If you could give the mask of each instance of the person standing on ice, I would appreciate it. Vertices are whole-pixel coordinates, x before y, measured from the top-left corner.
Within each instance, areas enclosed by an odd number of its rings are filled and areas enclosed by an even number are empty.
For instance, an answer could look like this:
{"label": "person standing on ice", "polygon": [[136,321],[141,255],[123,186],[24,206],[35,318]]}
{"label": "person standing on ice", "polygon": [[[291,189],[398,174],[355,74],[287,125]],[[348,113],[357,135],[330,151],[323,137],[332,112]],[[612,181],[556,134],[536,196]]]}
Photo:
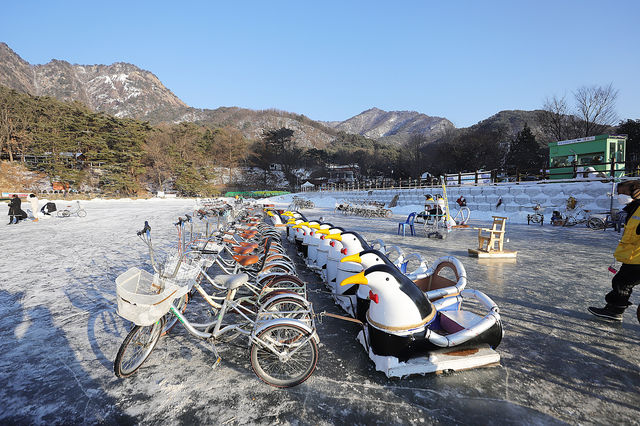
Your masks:
{"label": "person standing on ice", "polygon": [[34,218],[34,221],[38,221],[38,215],[39,211],[38,206],[38,199],[36,195],[32,193],[33,194],[30,194],[28,198],[31,206],[32,214]]}
{"label": "person standing on ice", "polygon": [[640,181],[624,181],[617,184],[617,192],[620,203],[625,204],[624,210],[627,214],[624,232],[614,254],[615,259],[623,264],[612,280],[612,290],[605,297],[606,304],[605,308],[589,307],[589,312],[599,317],[616,321],[622,321],[623,312],[630,305],[629,300],[634,286],[640,284]]}

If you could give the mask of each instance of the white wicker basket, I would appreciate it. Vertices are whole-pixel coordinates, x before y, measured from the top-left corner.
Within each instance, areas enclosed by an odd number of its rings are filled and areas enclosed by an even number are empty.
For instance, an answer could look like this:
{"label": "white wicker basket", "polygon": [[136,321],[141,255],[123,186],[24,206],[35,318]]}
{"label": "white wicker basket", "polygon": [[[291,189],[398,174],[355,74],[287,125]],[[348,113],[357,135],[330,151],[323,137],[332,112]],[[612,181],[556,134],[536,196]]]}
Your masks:
{"label": "white wicker basket", "polygon": [[117,312],[120,316],[140,326],[148,326],[153,324],[168,312],[174,299],[181,297],[188,292],[190,287],[186,285],[178,285],[173,280],[163,279],[134,267],[121,274],[116,279]]}

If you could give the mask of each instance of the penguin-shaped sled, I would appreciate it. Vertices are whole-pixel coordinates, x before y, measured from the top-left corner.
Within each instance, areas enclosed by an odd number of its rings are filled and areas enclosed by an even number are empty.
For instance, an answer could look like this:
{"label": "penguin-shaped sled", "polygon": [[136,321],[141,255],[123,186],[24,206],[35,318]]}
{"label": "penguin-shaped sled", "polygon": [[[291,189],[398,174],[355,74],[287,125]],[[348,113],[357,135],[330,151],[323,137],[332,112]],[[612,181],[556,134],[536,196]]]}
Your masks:
{"label": "penguin-shaped sled", "polygon": [[[369,286],[371,303],[366,314],[366,325],[357,338],[365,348],[379,371],[383,371],[386,375],[400,377],[412,374],[421,374],[438,371],[466,369],[498,364],[501,356],[493,349],[498,346],[503,336],[503,330],[497,305],[483,293],[473,290],[462,290],[459,295],[447,297],[432,303],[424,292],[409,278],[401,273],[398,269],[385,264],[373,266],[342,281],[341,285],[359,284]],[[466,299],[474,299],[486,308],[487,312],[484,317],[462,310],[449,310],[445,308]]]}
{"label": "penguin-shaped sled", "polygon": [[[365,250],[356,254],[344,257],[341,261],[359,263],[364,270],[376,265],[385,264],[398,269],[415,283],[426,295],[429,300],[433,302],[444,297],[458,295],[466,286],[467,280],[465,268],[457,258],[450,256],[441,257],[435,260],[432,266],[428,267],[419,254],[413,253],[405,257],[401,252],[396,262],[392,262],[385,254],[377,250]],[[360,285],[351,304],[351,310],[346,309],[348,313],[365,323],[365,315],[370,303],[368,292],[369,287]],[[420,262],[419,266],[411,272],[407,272],[407,264],[414,257]],[[456,280],[456,282],[439,273],[448,270],[452,272]],[[459,302],[442,309],[452,310],[461,308]]]}

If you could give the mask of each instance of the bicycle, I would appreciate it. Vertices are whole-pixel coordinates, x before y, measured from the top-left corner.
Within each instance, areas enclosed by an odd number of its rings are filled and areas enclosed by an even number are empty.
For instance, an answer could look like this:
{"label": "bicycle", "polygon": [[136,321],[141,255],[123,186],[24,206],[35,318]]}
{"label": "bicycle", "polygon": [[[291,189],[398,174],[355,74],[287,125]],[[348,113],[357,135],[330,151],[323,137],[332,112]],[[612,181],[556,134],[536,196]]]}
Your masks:
{"label": "bicycle", "polygon": [[589,217],[587,222],[587,226],[591,229],[598,230],[605,230],[608,228],[613,228],[616,232],[620,233],[624,226],[627,214],[623,211],[619,211],[612,216],[610,212],[599,214],[595,214]]}
{"label": "bicycle", "polygon": [[56,212],[57,217],[69,217],[72,215],[76,215],[79,217],[85,217],[87,214],[85,210],[81,208],[79,201],[76,201],[75,206],[71,205],[67,205],[65,209],[59,210]]}
{"label": "bicycle", "polygon": [[[155,263],[150,241],[150,228],[146,222],[145,227],[139,234],[147,239],[155,275],[133,268],[117,277],[118,314],[132,321],[136,324],[122,343],[114,362],[114,371],[117,377],[129,377],[139,369],[152,353],[165,327],[166,317],[163,311],[176,317],[191,335],[210,341],[216,360],[213,367],[217,367],[221,360],[215,346],[218,341],[231,341],[240,336],[247,336],[249,343],[250,361],[253,371],[263,382],[276,387],[290,387],[304,382],[314,371],[317,363],[319,338],[316,331],[312,306],[308,302],[301,308],[300,301],[289,295],[275,295],[272,301],[260,306],[257,312],[249,312],[235,296],[238,290],[248,282],[249,277],[245,274],[218,276],[214,278],[218,285],[226,290],[226,295],[219,297],[208,295],[193,278],[193,272],[188,265],[186,269],[190,273],[188,281],[176,281],[176,274],[185,263],[181,256],[172,276],[166,276]],[[191,323],[174,304],[174,300],[189,292],[193,286],[202,295],[212,308],[216,320],[203,324]],[[223,324],[227,312],[240,315],[240,322]]]}
{"label": "bicycle", "polygon": [[563,226],[567,227],[570,226],[574,226],[578,224],[587,224],[590,216],[590,211],[582,209],[580,206],[576,206],[571,213],[567,213],[564,219]]}
{"label": "bicycle", "polygon": [[545,210],[544,209],[539,203],[535,203],[537,204],[533,207],[534,214],[528,214],[527,217],[527,222],[528,224],[533,223],[535,224],[540,223],[541,227],[544,223],[544,216],[541,212]]}
{"label": "bicycle", "polygon": [[455,215],[451,218],[455,221],[457,225],[466,225],[470,217],[470,210],[469,208],[465,206],[461,206],[457,211]]}

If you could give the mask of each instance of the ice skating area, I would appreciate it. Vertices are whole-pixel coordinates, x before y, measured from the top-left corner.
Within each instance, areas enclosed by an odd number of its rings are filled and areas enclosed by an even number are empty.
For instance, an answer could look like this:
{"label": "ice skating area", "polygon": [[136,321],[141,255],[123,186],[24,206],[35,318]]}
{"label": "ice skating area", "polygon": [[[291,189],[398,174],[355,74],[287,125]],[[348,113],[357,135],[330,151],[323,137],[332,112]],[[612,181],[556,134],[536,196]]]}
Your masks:
{"label": "ice skating area", "polygon": [[[506,335],[499,346],[500,366],[445,374],[391,378],[378,371],[355,338],[359,325],[326,317],[317,325],[320,342],[318,368],[305,383],[282,391],[258,381],[250,370],[247,345],[222,347],[222,364],[214,371],[210,367],[215,361],[203,342],[190,338],[181,327],[162,339],[146,364],[130,379],[117,379],[113,372],[113,359],[130,326],[115,313],[115,277],[133,266],[149,265],[147,253],[135,234],[147,219],[154,229],[154,244],[167,246],[175,241],[173,220],[193,209],[194,200],[94,201],[83,203],[88,216],[49,219],[0,228],[1,239],[13,247],[0,258],[0,306],[1,356],[0,421],[4,423],[162,423],[270,424],[279,423],[328,424],[427,424],[437,422],[471,424],[637,424],[640,412],[640,325],[635,317],[635,305],[626,312],[622,325],[599,321],[585,310],[588,305],[601,304],[612,276],[607,270],[619,237],[613,230],[594,231],[580,225],[570,228],[526,225],[525,211],[511,211],[505,207],[536,201],[531,195],[523,201],[514,193],[512,199],[501,194],[506,211],[491,210],[499,194],[465,195],[473,212],[483,201],[489,210],[471,217],[472,225],[487,225],[495,212],[513,215],[507,227],[505,246],[519,253],[516,259],[479,259],[467,257],[467,250],[478,245],[476,231],[457,229],[442,240],[397,235],[398,222],[406,220],[407,211],[420,204],[422,195],[395,208],[393,218],[366,218],[337,214],[328,196],[315,198],[316,208],[304,211],[306,216],[357,231],[369,241],[382,238],[388,246],[398,245],[408,252],[419,252],[428,263],[442,256],[456,256],[465,266],[470,287],[484,292],[498,304]],[[313,274],[298,260],[298,273],[308,284],[315,311],[342,313]],[[572,195],[600,207],[604,187],[593,193],[563,187],[558,202]],[[633,294],[631,301],[638,305],[640,294]]]}

